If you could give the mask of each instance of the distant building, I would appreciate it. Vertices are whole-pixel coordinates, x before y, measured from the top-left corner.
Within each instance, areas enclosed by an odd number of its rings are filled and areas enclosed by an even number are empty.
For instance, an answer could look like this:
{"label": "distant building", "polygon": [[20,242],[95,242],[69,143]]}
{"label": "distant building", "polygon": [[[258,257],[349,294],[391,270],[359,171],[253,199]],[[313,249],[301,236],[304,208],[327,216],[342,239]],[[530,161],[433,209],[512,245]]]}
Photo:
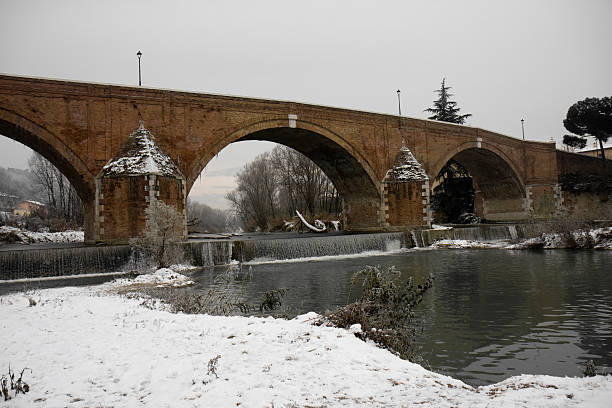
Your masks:
{"label": "distant building", "polygon": [[[577,152],[580,154],[595,157],[601,158],[601,151],[599,147],[598,142],[593,143],[593,148]],[[610,143],[606,143],[605,145],[604,143],[604,150],[606,159],[612,159],[612,147]]]}
{"label": "distant building", "polygon": [[[601,158],[601,151],[598,147],[597,149],[587,150],[579,152],[581,154],[589,156]],[[606,159],[612,159],[612,147],[606,147],[608,148],[604,148]]]}
{"label": "distant building", "polygon": [[31,213],[41,209],[45,207],[45,204],[35,201],[30,200],[26,200],[18,203],[13,211],[13,214],[22,217],[30,215]]}
{"label": "distant building", "polygon": [[12,213],[14,208],[16,207],[18,200],[19,202],[19,197],[5,193],[0,192],[0,212],[10,212]]}

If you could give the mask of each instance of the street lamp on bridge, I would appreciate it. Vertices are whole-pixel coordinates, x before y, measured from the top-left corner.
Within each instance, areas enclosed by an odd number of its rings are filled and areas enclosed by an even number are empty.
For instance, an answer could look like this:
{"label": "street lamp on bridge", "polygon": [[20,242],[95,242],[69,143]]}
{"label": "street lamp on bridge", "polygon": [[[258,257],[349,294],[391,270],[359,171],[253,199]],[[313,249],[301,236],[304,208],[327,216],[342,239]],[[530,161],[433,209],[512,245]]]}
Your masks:
{"label": "street lamp on bridge", "polygon": [[[397,92],[398,102],[398,128],[400,133],[402,133],[402,129],[401,110],[401,104],[400,91],[398,88]],[[403,134],[401,134],[402,140],[402,147],[405,147],[405,138]]]}
{"label": "street lamp on bridge", "polygon": [[142,53],[140,50],[137,52],[138,62],[138,66],[139,82],[139,86],[141,86],[141,59]]}
{"label": "street lamp on bridge", "polygon": [[398,88],[397,92],[398,102],[398,109],[399,115],[401,118],[401,104],[400,95],[400,91]]}
{"label": "street lamp on bridge", "polygon": [[523,141],[525,140],[524,125],[524,119],[521,119],[522,135]]}

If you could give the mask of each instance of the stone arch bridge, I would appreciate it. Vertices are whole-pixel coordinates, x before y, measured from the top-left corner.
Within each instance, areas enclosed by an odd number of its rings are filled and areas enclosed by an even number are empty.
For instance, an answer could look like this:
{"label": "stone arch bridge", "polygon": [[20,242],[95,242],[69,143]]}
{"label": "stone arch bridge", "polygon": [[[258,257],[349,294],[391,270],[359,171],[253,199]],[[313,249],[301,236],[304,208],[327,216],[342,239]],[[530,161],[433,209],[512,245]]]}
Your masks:
{"label": "stone arch bridge", "polygon": [[[104,222],[100,203],[96,196],[96,177],[138,125],[140,115],[158,145],[174,162],[184,176],[183,186],[174,193],[183,203],[194,182],[207,163],[228,144],[244,140],[265,140],[284,144],[308,156],[328,175],[344,199],[343,215],[346,228],[357,231],[393,230],[430,224],[429,185],[447,161],[453,159],[465,166],[473,177],[476,189],[475,207],[478,214],[490,220],[524,220],[532,218],[552,218],[562,213],[558,175],[586,166],[598,168],[590,158],[556,151],[554,143],[524,141],[481,129],[433,121],[296,103],[176,91],[0,75],[0,134],[20,142],[45,156],[70,180],[84,203],[86,241],[126,241],[130,232],[101,233]],[[401,188],[385,179],[402,145],[402,138],[430,179],[413,188],[405,185]],[[129,212],[129,201],[119,198],[116,203],[107,203],[114,213]]]}

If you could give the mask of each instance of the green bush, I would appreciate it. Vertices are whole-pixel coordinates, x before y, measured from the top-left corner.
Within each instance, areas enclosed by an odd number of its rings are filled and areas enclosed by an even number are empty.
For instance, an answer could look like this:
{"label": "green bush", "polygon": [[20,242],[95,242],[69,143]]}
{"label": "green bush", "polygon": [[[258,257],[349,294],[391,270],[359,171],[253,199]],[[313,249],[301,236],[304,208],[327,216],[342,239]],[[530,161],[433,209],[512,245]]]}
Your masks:
{"label": "green bush", "polygon": [[420,325],[415,323],[415,308],[423,299],[423,295],[433,286],[433,277],[428,277],[423,284],[414,285],[412,279],[402,280],[400,272],[393,267],[383,270],[375,266],[367,266],[352,277],[351,282],[353,286],[361,284],[363,288],[363,296],[355,302],[326,314],[326,319],[335,327],[348,328],[355,324],[361,324],[361,331],[355,334],[362,339],[369,339],[381,346],[395,353],[402,358],[415,362],[421,361],[415,346],[415,339]]}

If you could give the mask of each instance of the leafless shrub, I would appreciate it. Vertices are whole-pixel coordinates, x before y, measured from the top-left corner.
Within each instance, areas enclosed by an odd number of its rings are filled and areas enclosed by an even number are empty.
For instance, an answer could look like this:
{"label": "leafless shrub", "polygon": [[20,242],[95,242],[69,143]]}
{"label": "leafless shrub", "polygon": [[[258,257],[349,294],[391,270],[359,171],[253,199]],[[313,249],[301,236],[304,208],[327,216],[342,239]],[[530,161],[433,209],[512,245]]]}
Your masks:
{"label": "leafless shrub", "polygon": [[[131,291],[140,291],[154,298],[160,299],[169,305],[170,311],[177,313],[218,315],[225,316],[258,312],[262,313],[277,310],[282,304],[282,300],[288,290],[283,288],[264,292],[260,301],[255,304],[248,304],[245,300],[246,296],[243,284],[250,281],[252,277],[252,270],[250,266],[246,271],[239,265],[231,265],[221,274],[216,277],[212,286],[205,292],[194,292],[190,290],[169,290],[165,288],[151,288],[144,287],[132,288]],[[145,306],[151,302],[144,302]]]}
{"label": "leafless shrub", "polygon": [[216,357],[210,359],[208,363],[208,375],[213,375],[217,378],[218,378],[217,369],[217,365],[219,358],[220,360],[221,355],[217,355]]}
{"label": "leafless shrub", "polygon": [[278,289],[264,292],[261,302],[259,305],[259,310],[261,314],[265,311],[272,311],[278,308],[282,305],[282,300],[287,292],[287,288],[280,288]]}
{"label": "leafless shrub", "polygon": [[136,291],[140,291],[154,298],[160,299],[166,303],[172,312],[176,313],[180,312],[188,314],[205,314],[227,316],[235,314],[239,312],[244,313],[248,312],[251,308],[246,305],[244,301],[245,296],[244,289],[241,283],[250,280],[253,271],[242,272],[242,268],[237,265],[231,265],[221,274],[216,277],[214,283],[205,293],[182,289],[152,288],[135,288]]}
{"label": "leafless shrub", "polygon": [[182,247],[178,244],[184,237],[184,216],[177,211],[173,206],[168,205],[157,199],[152,199],[145,211],[146,219],[146,227],[141,236],[130,240],[130,245],[136,249],[151,257],[158,268],[167,267],[172,264],[181,263],[184,256]]}

